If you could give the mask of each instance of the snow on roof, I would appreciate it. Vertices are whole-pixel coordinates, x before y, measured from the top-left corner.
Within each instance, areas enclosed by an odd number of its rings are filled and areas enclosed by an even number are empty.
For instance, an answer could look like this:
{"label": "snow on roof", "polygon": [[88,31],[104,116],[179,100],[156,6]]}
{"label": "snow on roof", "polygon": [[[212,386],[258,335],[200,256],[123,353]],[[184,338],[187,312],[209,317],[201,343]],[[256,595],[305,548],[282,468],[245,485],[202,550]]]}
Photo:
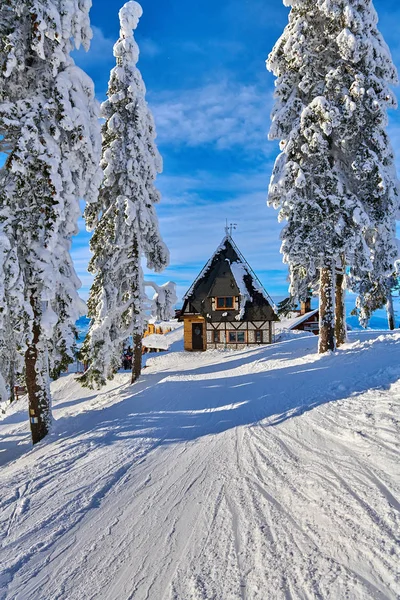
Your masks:
{"label": "snow on roof", "polygon": [[240,311],[238,315],[236,315],[236,320],[241,320],[244,316],[245,308],[247,301],[251,302],[253,300],[248,291],[244,278],[248,273],[247,269],[246,269],[244,264],[240,262],[232,262],[230,265],[231,271],[234,278],[237,286],[239,290],[240,298]]}
{"label": "snow on roof", "polygon": [[296,314],[295,316],[288,318],[284,318],[279,321],[281,322],[276,323],[275,330],[277,332],[285,330],[291,330],[302,323],[310,317],[316,314],[319,310],[318,308],[305,313],[306,314],[300,315]]}
{"label": "snow on roof", "polygon": [[166,321],[160,321],[155,318],[150,318],[148,321],[149,324],[153,325],[157,328],[160,328],[161,331],[165,332],[168,330],[172,330],[181,327],[181,323],[177,319],[173,319]]}
{"label": "snow on roof", "polygon": [[183,302],[190,298],[198,281],[204,277],[211,266],[215,256],[219,253],[226,248],[225,243],[228,238],[225,236],[221,243],[213,254],[202,269],[186,293],[183,297]]}
{"label": "snow on roof", "polygon": [[234,250],[238,258],[239,259],[230,265],[233,276],[240,291],[241,296],[247,301],[253,301],[248,291],[245,283],[243,277],[248,274],[251,277],[254,290],[258,292],[274,307],[274,302],[265,289],[255,273],[252,269],[235,243],[230,235],[225,236],[220,244],[205,265],[186,293],[183,297],[184,302],[190,298],[198,281],[202,279],[210,268],[215,257],[221,252],[226,249],[226,242],[229,242]]}
{"label": "snow on roof", "polygon": [[145,348],[152,349],[168,350],[169,346],[168,340],[167,340],[165,335],[161,334],[152,334],[143,338],[142,344]]}
{"label": "snow on roof", "polygon": [[172,344],[179,340],[183,338],[183,326],[180,322],[178,325],[169,332],[164,334],[151,334],[144,337],[142,343],[145,348],[152,349],[168,350]]}
{"label": "snow on roof", "polygon": [[252,279],[252,283],[255,290],[263,296],[271,305],[274,309],[275,304],[272,299],[251,267],[231,237],[229,240],[231,242],[232,246],[236,252],[244,268]]}

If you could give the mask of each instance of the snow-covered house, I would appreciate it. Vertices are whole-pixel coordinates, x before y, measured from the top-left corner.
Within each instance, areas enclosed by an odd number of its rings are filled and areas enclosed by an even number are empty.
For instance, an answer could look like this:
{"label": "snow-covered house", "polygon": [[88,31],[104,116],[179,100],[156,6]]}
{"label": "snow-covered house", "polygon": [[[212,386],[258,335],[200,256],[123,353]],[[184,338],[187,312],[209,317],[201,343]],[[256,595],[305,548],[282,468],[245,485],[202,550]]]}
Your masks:
{"label": "snow-covered house", "polygon": [[304,331],[308,331],[318,335],[319,333],[319,309],[311,309],[311,300],[307,299],[305,302],[301,302],[300,309],[299,311],[294,311],[287,316],[288,317],[281,318],[280,322],[277,328],[277,333],[294,330]]}
{"label": "snow-covered house", "polygon": [[274,338],[274,322],[279,320],[273,308],[272,300],[228,233],[185,295],[180,320],[184,320],[184,350],[201,350],[223,348],[240,349],[248,345],[271,344]]}

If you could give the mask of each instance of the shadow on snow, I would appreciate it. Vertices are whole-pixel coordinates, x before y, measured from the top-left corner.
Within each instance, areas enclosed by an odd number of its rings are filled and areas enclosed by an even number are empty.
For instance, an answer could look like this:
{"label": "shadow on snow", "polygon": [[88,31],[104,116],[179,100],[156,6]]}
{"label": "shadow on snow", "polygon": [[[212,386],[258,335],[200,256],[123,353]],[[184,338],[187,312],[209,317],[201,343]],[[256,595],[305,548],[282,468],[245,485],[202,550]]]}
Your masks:
{"label": "shadow on snow", "polygon": [[[162,443],[189,441],[206,435],[217,434],[241,425],[249,425],[264,419],[265,426],[273,426],[323,404],[361,394],[372,388],[386,388],[400,377],[400,368],[387,367],[396,362],[387,358],[390,353],[399,351],[399,342],[389,339],[369,347],[356,347],[337,352],[335,355],[311,356],[316,351],[316,340],[312,339],[305,349],[304,338],[237,354],[230,353],[224,361],[189,370],[178,370],[146,375],[146,370],[140,381],[133,386],[122,386],[119,393],[121,402],[82,414],[63,417],[57,421],[55,433],[59,436],[73,437],[82,433],[90,433],[91,442],[108,445],[120,440],[143,438],[158,440]],[[286,361],[300,356],[308,362],[285,366]],[[228,377],[225,372],[238,367],[238,373]],[[268,370],[256,370],[268,367],[272,360],[280,362]],[[291,352],[286,352],[286,343],[291,343]]]}

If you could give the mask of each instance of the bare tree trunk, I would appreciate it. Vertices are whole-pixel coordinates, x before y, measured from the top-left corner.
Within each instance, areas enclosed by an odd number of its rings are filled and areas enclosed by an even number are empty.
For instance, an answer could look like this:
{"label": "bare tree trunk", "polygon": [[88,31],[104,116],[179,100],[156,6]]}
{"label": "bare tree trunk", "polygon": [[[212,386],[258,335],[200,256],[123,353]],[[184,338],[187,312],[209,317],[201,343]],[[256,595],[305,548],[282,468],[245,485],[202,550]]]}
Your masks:
{"label": "bare tree trunk", "polygon": [[142,336],[139,334],[135,334],[133,337],[133,345],[132,368],[132,375],[131,382],[132,384],[139,378],[141,373],[142,357]]}
{"label": "bare tree trunk", "polygon": [[323,353],[335,350],[335,338],[334,315],[335,306],[334,303],[334,294],[335,288],[333,276],[333,265],[320,269],[320,287],[319,294],[320,298],[319,303],[319,353]]}
{"label": "bare tree trunk", "polygon": [[336,283],[335,306],[335,324],[336,346],[338,347],[345,343],[347,337],[345,307],[345,290],[344,285],[345,281],[344,270],[344,262],[342,258],[342,266],[336,269]]}
{"label": "bare tree trunk", "polygon": [[44,354],[44,350],[39,345],[41,336],[40,323],[40,316],[41,312],[38,308],[38,304],[33,293],[30,300],[33,311],[33,338],[26,351],[25,356],[25,374],[29,403],[29,416],[33,445],[41,440],[48,434],[51,417],[51,409],[50,396],[48,387],[47,368],[47,358]]}
{"label": "bare tree trunk", "polygon": [[394,314],[393,301],[392,294],[389,292],[386,305],[387,314],[388,322],[388,326],[390,330],[394,330],[395,328],[395,321]]}

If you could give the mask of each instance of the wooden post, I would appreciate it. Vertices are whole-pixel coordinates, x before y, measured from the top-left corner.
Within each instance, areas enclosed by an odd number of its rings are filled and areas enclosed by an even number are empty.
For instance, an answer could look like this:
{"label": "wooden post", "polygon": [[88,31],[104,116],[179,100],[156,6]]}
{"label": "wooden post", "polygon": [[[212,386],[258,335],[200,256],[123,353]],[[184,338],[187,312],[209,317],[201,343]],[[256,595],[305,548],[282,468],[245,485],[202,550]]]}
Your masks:
{"label": "wooden post", "polygon": [[133,337],[133,346],[132,367],[132,371],[131,384],[135,383],[140,376],[141,372],[142,358],[142,336],[139,334],[135,334]]}
{"label": "wooden post", "polygon": [[345,267],[343,257],[341,258],[342,263],[340,267],[336,267],[336,274],[335,315],[335,324],[336,346],[338,347],[345,343],[347,338],[347,334],[345,310],[345,290],[344,286],[345,280],[345,275],[344,271]]}
{"label": "wooden post", "polygon": [[319,304],[320,308],[319,325],[320,332],[319,337],[319,353],[323,353],[335,350],[335,338],[334,315],[334,292],[333,265],[331,264],[328,266],[320,269],[320,287],[319,292],[320,300]]}

